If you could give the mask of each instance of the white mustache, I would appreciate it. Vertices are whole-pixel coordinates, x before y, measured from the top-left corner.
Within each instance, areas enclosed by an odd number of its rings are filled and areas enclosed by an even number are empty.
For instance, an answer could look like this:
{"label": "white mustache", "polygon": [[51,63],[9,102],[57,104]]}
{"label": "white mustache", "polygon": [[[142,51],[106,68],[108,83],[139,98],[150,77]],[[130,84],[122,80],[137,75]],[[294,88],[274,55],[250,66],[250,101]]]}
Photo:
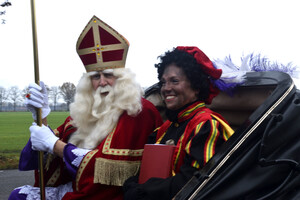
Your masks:
{"label": "white mustache", "polygon": [[104,93],[112,91],[112,87],[109,85],[107,85],[103,87],[99,87],[99,91],[100,93]]}

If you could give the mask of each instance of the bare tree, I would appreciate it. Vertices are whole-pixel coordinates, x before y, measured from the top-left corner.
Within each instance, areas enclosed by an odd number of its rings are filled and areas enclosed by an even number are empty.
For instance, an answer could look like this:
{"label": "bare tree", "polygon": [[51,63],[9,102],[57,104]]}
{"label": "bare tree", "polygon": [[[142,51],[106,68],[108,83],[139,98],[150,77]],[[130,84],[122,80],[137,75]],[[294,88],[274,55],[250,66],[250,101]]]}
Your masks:
{"label": "bare tree", "polygon": [[59,87],[60,91],[60,93],[62,96],[67,105],[67,108],[69,112],[69,107],[70,103],[74,101],[75,91],[76,93],[76,88],[74,84],[69,82],[65,82],[64,84],[63,82],[63,85]]}
{"label": "bare tree", "polygon": [[7,100],[8,96],[7,90],[3,87],[0,87],[0,112],[2,112],[3,103]]}
{"label": "bare tree", "polygon": [[52,86],[49,92],[49,95],[53,102],[53,108],[54,112],[56,110],[57,102],[57,101],[60,96],[59,87],[55,86]]}
{"label": "bare tree", "polygon": [[16,111],[16,105],[20,102],[22,101],[21,92],[17,86],[13,86],[9,88],[8,95],[9,93],[8,99],[12,101],[13,103],[13,110]]}

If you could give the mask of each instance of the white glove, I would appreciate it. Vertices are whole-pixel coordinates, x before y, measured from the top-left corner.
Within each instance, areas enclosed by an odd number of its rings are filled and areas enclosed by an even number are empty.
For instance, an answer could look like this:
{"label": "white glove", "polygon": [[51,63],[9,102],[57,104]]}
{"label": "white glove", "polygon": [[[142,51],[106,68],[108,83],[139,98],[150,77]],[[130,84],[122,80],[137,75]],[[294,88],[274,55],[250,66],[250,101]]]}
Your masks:
{"label": "white glove", "polygon": [[30,97],[25,99],[25,102],[24,102],[27,108],[31,113],[32,111],[32,116],[34,120],[37,120],[37,113],[36,108],[41,108],[42,114],[42,119],[43,119],[48,116],[51,111],[51,110],[48,103],[48,97],[47,90],[43,82],[41,80],[40,85],[40,86],[35,83],[30,83],[28,88],[29,90]]}
{"label": "white glove", "polygon": [[31,137],[30,137],[32,145],[32,149],[34,150],[43,151],[51,153],[53,153],[53,149],[55,144],[58,139],[50,129],[49,127],[42,125],[43,126],[39,126],[34,123],[33,124],[29,129],[31,133]]}

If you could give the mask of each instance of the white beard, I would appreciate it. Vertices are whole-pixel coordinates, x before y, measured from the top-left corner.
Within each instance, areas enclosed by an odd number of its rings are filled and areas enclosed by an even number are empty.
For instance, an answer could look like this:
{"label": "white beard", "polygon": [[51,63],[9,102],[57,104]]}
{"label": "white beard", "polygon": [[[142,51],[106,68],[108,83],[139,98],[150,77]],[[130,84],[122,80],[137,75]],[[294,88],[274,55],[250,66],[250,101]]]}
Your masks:
{"label": "white beard", "polygon": [[[91,119],[86,119],[87,122],[85,126],[78,127],[78,130],[70,137],[69,142],[73,144],[78,147],[88,149],[94,149],[116,126],[120,116],[123,112],[123,110],[117,107],[114,103],[115,92],[112,87],[103,88],[99,87],[94,93],[94,102],[92,106],[92,114]],[[103,92],[107,92],[108,91],[110,92],[105,96],[99,95]]]}
{"label": "white beard", "polygon": [[[70,115],[72,118],[72,126],[77,127],[77,131],[73,133],[68,142],[72,143],[78,147],[88,149],[95,149],[100,143],[117,125],[119,118],[124,111],[130,116],[136,116],[142,109],[141,99],[143,92],[141,87],[135,80],[135,75],[128,69],[121,68],[112,70],[115,77],[118,77],[113,87],[98,88],[95,92],[92,86],[90,76],[96,72],[90,72],[83,75],[77,86],[74,101],[70,106]],[[99,93],[109,92],[106,96]]]}

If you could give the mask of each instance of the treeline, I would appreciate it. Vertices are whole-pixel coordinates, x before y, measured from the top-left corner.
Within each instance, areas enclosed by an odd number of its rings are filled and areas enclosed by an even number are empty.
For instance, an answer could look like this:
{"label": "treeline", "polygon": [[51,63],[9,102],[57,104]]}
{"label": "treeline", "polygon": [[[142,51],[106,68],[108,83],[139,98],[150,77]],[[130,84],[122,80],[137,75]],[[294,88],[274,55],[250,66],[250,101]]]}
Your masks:
{"label": "treeline", "polygon": [[[54,111],[68,111],[70,103],[73,102],[76,89],[75,85],[74,84],[69,82],[65,82],[60,86],[52,86],[50,87],[46,85],[47,90],[48,92],[48,96],[50,108]],[[24,103],[25,97],[28,92],[28,88],[20,89],[16,86],[14,86],[7,88],[0,86],[0,112],[15,111],[26,111],[26,106],[25,108]]]}

